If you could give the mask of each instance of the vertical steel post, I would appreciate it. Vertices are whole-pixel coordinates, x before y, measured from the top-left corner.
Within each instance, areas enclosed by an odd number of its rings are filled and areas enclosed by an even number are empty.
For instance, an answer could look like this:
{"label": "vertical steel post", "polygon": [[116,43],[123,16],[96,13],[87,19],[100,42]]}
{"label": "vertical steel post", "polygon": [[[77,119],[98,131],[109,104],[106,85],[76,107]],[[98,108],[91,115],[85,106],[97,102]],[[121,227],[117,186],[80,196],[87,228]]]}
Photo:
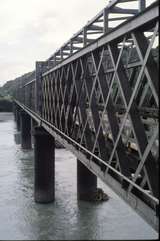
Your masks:
{"label": "vertical steel post", "polygon": [[146,0],[139,0],[139,12],[142,12],[146,7]]}
{"label": "vertical steel post", "polygon": [[83,46],[84,48],[87,44],[87,28],[85,26],[83,29]]}
{"label": "vertical steel post", "polygon": [[35,110],[41,117],[42,113],[42,106],[43,102],[42,93],[42,74],[51,68],[55,65],[54,61],[37,61],[36,63],[35,80],[36,78],[35,85]]}
{"label": "vertical steel post", "polygon": [[41,87],[42,71],[42,62],[36,62],[36,69],[35,76],[36,74],[35,79],[36,79],[35,86],[35,109],[37,113],[41,115],[41,107],[42,109],[41,96],[42,92],[41,91]]}
{"label": "vertical steel post", "polygon": [[54,56],[54,61],[56,67],[57,64],[56,53]]}
{"label": "vertical steel post", "polygon": [[71,39],[70,44],[70,55],[74,54],[73,53],[73,43]]}
{"label": "vertical steel post", "polygon": [[108,32],[109,25],[108,16],[108,10],[106,7],[103,12],[103,19],[104,23],[102,24],[104,24],[103,28],[103,32],[104,34]]}
{"label": "vertical steel post", "polygon": [[62,47],[60,51],[61,61],[63,61],[64,57],[63,53],[63,49]]}

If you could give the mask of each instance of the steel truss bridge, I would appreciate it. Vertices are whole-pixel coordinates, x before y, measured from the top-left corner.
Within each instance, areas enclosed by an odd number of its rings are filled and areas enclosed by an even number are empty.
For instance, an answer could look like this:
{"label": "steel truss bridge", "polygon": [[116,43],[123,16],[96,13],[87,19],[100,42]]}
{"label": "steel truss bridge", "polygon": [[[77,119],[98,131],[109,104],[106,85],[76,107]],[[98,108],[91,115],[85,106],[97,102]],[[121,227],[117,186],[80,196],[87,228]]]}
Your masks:
{"label": "steel truss bridge", "polygon": [[[46,60],[37,62],[35,70],[24,85],[20,82],[14,97],[15,103],[26,112],[66,148],[73,152],[82,163],[108,185],[140,214],[149,224],[158,230],[159,208],[159,194],[158,179],[159,157],[158,148],[159,144],[158,133],[159,126],[158,113],[159,104],[158,81],[158,38],[159,22],[158,1],[154,1],[149,5],[147,0],[112,0],[101,12],[90,21],[67,42],[50,57]],[[138,7],[132,8],[133,3]]]}

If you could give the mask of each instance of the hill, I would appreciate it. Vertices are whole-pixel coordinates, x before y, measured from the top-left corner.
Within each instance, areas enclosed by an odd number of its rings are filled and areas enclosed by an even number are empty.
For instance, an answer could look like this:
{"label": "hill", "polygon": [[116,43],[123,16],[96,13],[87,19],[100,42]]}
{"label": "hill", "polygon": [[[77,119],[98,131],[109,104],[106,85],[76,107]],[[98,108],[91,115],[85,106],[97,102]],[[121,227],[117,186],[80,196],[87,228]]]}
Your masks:
{"label": "hill", "polygon": [[4,97],[6,98],[7,97],[11,99],[14,95],[15,91],[18,87],[18,86],[22,86],[26,83],[33,79],[35,74],[35,71],[34,71],[27,73],[13,80],[10,80],[5,83],[1,88],[0,86],[0,94],[1,98]]}

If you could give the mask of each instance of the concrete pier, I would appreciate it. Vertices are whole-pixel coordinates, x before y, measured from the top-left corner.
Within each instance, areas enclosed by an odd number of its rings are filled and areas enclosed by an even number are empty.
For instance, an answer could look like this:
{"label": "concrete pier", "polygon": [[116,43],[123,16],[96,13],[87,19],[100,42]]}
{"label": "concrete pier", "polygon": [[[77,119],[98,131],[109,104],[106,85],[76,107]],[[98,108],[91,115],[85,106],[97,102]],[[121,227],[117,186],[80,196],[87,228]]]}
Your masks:
{"label": "concrete pier", "polygon": [[55,195],[55,141],[53,137],[49,134],[41,127],[35,127],[34,132],[34,142],[35,162],[35,184],[34,189],[35,187],[34,194],[35,202],[40,203],[48,203],[54,201]]}
{"label": "concrete pier", "polygon": [[32,118],[31,119],[31,143],[33,148],[34,146],[34,131],[35,127],[39,124]]}
{"label": "concrete pier", "polygon": [[77,161],[77,197],[79,200],[83,200],[90,201],[92,199],[92,195],[97,189],[97,177],[90,171],[89,171],[87,167],[78,160]]}
{"label": "concrete pier", "polygon": [[20,112],[21,128],[21,145],[23,149],[30,149],[32,148],[31,141],[31,118],[26,112],[22,111]]}
{"label": "concrete pier", "polygon": [[20,124],[21,126],[20,119],[20,110],[19,106],[14,103],[13,106],[13,110],[15,122],[16,122],[17,130],[20,131]]}

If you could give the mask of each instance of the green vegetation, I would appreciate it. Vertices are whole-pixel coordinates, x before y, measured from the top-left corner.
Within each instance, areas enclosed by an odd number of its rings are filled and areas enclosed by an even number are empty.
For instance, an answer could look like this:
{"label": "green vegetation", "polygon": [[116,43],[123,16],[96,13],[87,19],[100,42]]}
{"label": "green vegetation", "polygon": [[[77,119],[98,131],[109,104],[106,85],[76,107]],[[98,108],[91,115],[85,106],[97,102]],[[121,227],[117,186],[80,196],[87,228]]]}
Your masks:
{"label": "green vegetation", "polygon": [[17,78],[14,80],[7,81],[1,88],[0,86],[0,112],[11,112],[12,110],[12,100],[15,94],[16,89],[21,85],[21,86],[25,84],[31,77],[32,79],[32,75],[33,71],[22,76]]}
{"label": "green vegetation", "polygon": [[0,112],[12,112],[12,98],[10,94],[4,91],[3,92],[3,87],[1,87],[0,90]]}
{"label": "green vegetation", "polygon": [[0,112],[11,112],[12,110],[12,100],[16,92],[16,90],[20,87],[18,86],[23,86],[24,84],[28,82],[32,79],[33,79],[35,72],[31,72],[29,73],[22,75],[24,76],[19,77],[14,80],[7,81],[1,88],[0,86]]}
{"label": "green vegetation", "polygon": [[0,112],[12,112],[12,100],[8,98],[2,97],[0,97]]}
{"label": "green vegetation", "polygon": [[17,89],[21,86],[25,85],[28,82],[34,78],[35,72],[31,72],[24,74],[24,75],[17,78],[13,80],[8,81],[1,87],[0,88],[0,95],[6,98],[6,97],[9,98],[13,97],[15,95],[16,89]]}

